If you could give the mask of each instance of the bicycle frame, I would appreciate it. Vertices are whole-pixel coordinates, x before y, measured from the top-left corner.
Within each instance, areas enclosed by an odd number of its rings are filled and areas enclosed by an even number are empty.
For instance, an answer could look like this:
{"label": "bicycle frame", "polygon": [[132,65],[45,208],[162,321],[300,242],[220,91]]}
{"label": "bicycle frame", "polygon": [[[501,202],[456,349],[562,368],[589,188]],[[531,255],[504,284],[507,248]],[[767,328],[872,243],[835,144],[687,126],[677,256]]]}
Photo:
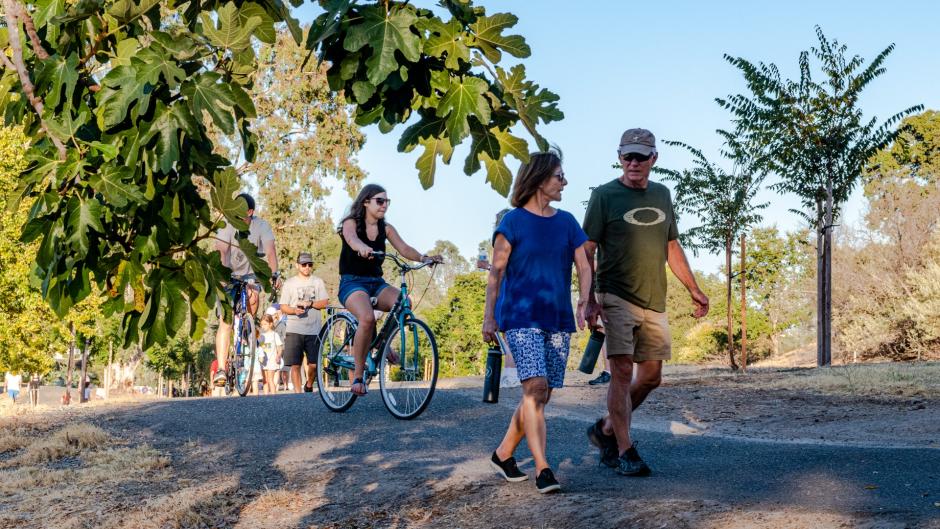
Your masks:
{"label": "bicycle frame", "polygon": [[[389,312],[383,325],[371,342],[367,350],[365,370],[367,377],[378,375],[378,365],[381,360],[380,356],[389,339],[394,338],[390,335],[393,325],[398,325],[399,335],[403,347],[406,339],[405,330],[405,323],[414,316],[411,307],[411,302],[408,296],[408,285],[405,279],[409,269],[404,268],[396,259],[400,269],[400,293],[395,303]],[[330,361],[347,369],[355,369],[354,361],[350,355],[342,355],[336,354]],[[399,360],[402,369],[405,369],[406,358],[402,354]],[[347,336],[340,351],[352,340],[354,336]],[[358,321],[355,325],[358,329]]]}

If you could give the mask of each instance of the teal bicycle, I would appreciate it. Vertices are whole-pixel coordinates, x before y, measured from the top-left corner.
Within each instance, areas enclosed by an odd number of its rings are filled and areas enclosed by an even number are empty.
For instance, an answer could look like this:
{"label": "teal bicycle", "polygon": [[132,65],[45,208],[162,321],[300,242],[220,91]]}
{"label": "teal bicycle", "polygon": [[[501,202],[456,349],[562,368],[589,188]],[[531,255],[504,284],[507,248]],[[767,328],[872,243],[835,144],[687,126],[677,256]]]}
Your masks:
{"label": "teal bicycle", "polygon": [[[406,273],[435,264],[430,262],[412,265],[391,254],[384,254],[398,266],[401,277],[400,295],[367,350],[364,380],[367,387],[377,376],[383,402],[390,413],[398,419],[409,420],[418,417],[428,406],[434,393],[438,375],[439,361],[437,345],[431,329],[413,314],[408,294]],[[319,335],[320,347],[316,366],[318,393],[328,409],[334,412],[344,412],[352,406],[358,397],[350,391],[355,365],[352,348],[357,326],[356,318],[342,307],[327,307],[328,318]]]}

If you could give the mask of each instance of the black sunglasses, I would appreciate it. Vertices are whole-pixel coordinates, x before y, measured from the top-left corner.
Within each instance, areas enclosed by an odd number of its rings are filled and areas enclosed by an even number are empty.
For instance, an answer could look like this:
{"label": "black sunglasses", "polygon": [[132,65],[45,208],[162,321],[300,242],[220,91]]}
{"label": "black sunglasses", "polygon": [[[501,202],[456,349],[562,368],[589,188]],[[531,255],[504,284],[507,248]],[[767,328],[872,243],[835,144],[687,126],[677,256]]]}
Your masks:
{"label": "black sunglasses", "polygon": [[313,263],[300,263],[299,266],[302,267],[312,267],[313,265]]}
{"label": "black sunglasses", "polygon": [[651,159],[653,155],[653,153],[647,155],[643,155],[638,153],[627,153],[621,155],[621,159],[626,162],[631,162],[635,161],[640,162],[645,162]]}
{"label": "black sunglasses", "polygon": [[379,206],[383,206],[387,204],[390,204],[390,199],[386,198],[376,197],[374,197],[369,200],[373,200]]}

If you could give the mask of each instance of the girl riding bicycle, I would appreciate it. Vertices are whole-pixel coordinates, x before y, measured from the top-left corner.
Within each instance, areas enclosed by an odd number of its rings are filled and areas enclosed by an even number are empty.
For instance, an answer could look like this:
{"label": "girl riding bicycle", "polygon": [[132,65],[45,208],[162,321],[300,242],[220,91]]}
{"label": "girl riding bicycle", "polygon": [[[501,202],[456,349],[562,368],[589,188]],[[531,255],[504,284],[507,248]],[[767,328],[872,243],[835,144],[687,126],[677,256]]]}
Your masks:
{"label": "girl riding bicycle", "polygon": [[385,252],[386,239],[405,258],[419,262],[431,261],[442,262],[441,257],[422,254],[403,241],[396,229],[384,220],[390,201],[384,188],[376,184],[369,184],[363,187],[340,224],[338,231],[342,241],[339,269],[341,279],[339,287],[339,301],[359,320],[352,348],[355,362],[354,379],[350,389],[352,393],[361,396],[367,394],[367,388],[363,380],[366,350],[373,336],[376,324],[373,308],[383,311],[390,311],[400,294],[398,289],[386,283],[382,276],[382,264],[385,258],[374,256],[373,252]]}

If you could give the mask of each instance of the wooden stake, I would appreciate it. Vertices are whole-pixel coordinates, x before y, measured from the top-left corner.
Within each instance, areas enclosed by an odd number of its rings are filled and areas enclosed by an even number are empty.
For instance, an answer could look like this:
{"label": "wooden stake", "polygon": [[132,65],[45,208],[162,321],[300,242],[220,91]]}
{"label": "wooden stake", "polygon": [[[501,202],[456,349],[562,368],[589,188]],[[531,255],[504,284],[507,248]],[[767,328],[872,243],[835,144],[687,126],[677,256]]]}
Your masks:
{"label": "wooden stake", "polygon": [[742,331],[741,348],[741,365],[742,371],[746,371],[747,363],[747,347],[746,324],[746,287],[745,236],[743,233],[740,240],[741,244],[741,266],[739,271],[741,278],[741,327]]}

